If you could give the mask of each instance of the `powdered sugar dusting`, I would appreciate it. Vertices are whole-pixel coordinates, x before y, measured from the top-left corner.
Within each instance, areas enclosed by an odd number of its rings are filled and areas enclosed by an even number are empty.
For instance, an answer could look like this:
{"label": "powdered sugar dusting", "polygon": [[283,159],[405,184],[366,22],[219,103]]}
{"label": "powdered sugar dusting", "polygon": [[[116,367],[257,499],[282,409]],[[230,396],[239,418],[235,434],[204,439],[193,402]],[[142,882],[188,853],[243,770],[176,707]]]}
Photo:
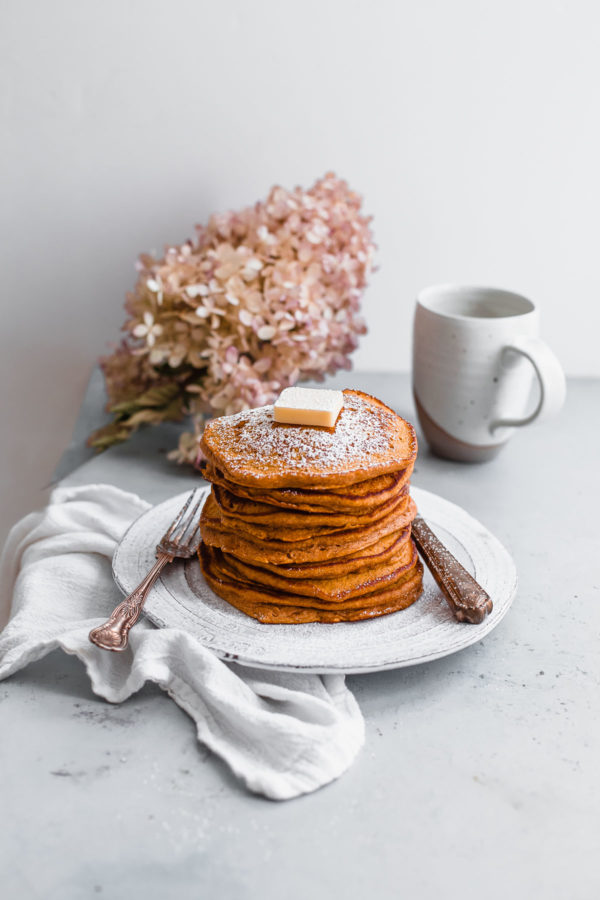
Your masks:
{"label": "powdered sugar dusting", "polygon": [[215,420],[210,424],[210,444],[224,442],[227,447],[227,467],[240,473],[267,466],[271,471],[297,473],[309,469],[314,473],[368,469],[370,461],[377,458],[379,464],[388,457],[393,464],[394,436],[397,432],[398,418],[393,411],[348,391],[344,395],[344,405],[334,429],[279,424],[273,420],[273,406],[266,406]]}

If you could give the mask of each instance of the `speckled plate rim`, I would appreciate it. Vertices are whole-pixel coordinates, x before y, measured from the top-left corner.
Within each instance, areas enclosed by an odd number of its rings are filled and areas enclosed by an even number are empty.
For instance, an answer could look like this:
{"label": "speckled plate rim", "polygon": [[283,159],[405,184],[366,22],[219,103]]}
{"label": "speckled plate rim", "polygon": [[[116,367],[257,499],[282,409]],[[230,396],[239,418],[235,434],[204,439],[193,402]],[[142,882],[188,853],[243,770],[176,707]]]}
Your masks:
{"label": "speckled plate rim", "polygon": [[[493,598],[494,610],[480,625],[461,624],[454,619],[443,597],[426,568],[423,596],[408,609],[372,620],[350,623],[295,625],[264,625],[242,613],[220,598],[205,584],[197,559],[168,565],[147,598],[144,614],[157,626],[183,628],[221,658],[251,667],[289,671],[356,674],[380,671],[425,663],[457,652],[481,640],[497,626],[509,610],[517,590],[517,575],[514,561],[497,538],[461,507],[427,491],[411,487],[411,492],[425,520]],[[136,586],[153,564],[156,543],[183,504],[187,492],[173,497],[148,510],[131,525],[118,546],[113,559],[113,575],[118,586],[126,595]]]}

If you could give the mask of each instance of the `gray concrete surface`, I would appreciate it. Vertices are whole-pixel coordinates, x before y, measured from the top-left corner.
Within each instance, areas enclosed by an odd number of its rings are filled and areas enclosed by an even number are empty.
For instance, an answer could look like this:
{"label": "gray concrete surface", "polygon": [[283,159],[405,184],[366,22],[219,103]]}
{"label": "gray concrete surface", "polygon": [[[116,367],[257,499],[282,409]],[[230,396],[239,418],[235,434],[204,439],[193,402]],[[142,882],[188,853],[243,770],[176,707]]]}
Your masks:
{"label": "gray concrete surface", "polygon": [[[348,678],[367,720],[367,745],[351,770],[337,782],[312,795],[278,805],[246,793],[220,761],[197,744],[191,720],[154,686],[117,707],[93,696],[80,662],[57,652],[0,685],[0,897],[72,900],[80,898],[278,898],[419,898],[587,900],[600,896],[599,725],[600,528],[598,524],[600,381],[573,380],[564,412],[554,421],[522,430],[496,461],[473,467],[433,459],[423,442],[413,482],[458,503],[482,521],[503,541],[516,560],[521,586],[510,614],[488,638],[462,653],[421,667]],[[193,482],[193,476],[166,463],[164,451],[174,444],[173,429],[161,429],[87,461],[64,479],[69,483],[110,481],[157,502]],[[375,393],[411,419],[414,414],[407,377],[349,374],[337,380]],[[81,439],[100,416],[101,386],[94,377],[61,475],[81,460]]]}

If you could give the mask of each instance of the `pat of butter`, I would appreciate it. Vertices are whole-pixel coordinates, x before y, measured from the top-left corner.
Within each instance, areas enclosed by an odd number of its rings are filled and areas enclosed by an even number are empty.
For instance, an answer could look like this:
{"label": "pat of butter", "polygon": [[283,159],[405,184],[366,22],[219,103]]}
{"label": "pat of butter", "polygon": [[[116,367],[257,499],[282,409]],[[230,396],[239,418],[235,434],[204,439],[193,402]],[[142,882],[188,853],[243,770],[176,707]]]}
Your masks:
{"label": "pat of butter", "polygon": [[343,406],[343,391],[314,389],[291,387],[283,390],[274,405],[274,420],[280,423],[328,427],[333,427]]}

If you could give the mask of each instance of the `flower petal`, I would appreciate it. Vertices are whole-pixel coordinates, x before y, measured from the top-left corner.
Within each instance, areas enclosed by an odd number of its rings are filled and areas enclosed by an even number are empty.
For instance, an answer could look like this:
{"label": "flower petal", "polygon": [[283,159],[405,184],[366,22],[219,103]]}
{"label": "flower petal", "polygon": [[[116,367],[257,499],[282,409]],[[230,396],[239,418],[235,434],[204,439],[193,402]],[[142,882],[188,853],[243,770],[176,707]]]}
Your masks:
{"label": "flower petal", "polygon": [[209,292],[209,287],[205,284],[196,284],[194,285],[188,285],[185,289],[187,295],[191,298],[195,298],[199,296],[207,296]]}
{"label": "flower petal", "polygon": [[258,329],[257,335],[260,340],[266,341],[270,340],[276,335],[276,330],[273,326],[265,325]]}

